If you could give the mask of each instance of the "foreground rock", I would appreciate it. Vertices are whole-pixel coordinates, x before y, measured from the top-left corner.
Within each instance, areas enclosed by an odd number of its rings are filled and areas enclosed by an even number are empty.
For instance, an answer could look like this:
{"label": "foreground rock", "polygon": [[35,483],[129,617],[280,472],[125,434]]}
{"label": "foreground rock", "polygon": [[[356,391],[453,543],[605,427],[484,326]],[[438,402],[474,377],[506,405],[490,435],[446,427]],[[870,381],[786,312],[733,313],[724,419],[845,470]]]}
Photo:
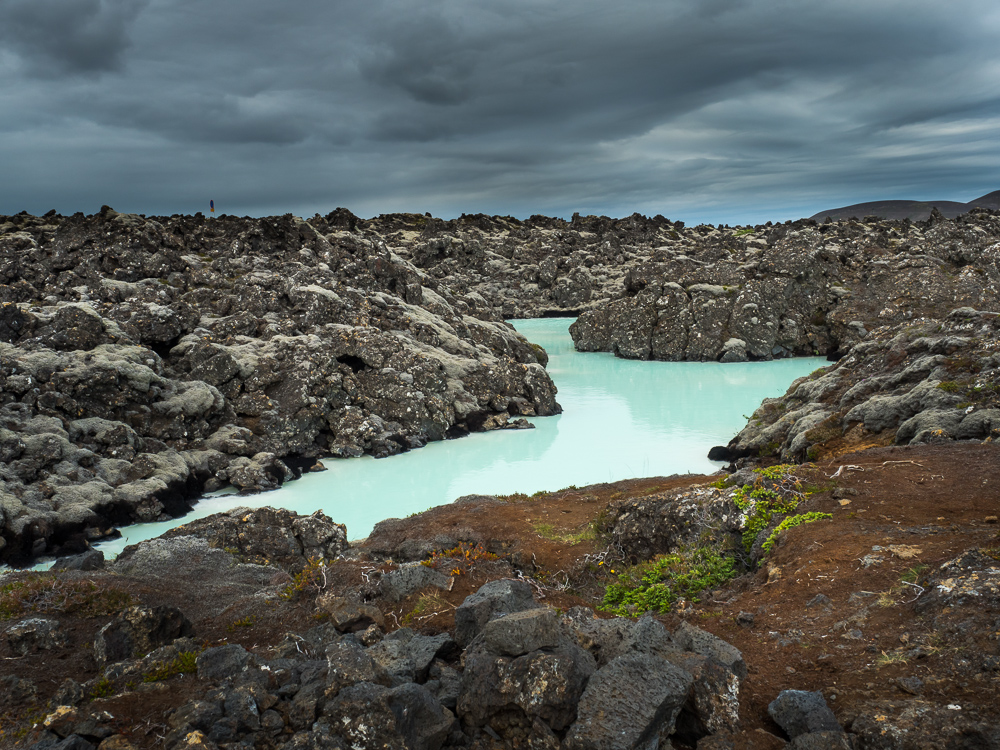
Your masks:
{"label": "foreground rock", "polygon": [[[137,544],[101,569],[8,574],[0,585],[0,702],[0,746],[202,747],[597,748],[607,747],[880,749],[997,746],[996,624],[1000,611],[994,484],[998,479],[995,446],[946,444],[866,450],[832,480],[837,463],[740,471],[726,481],[694,484],[625,482],[519,499],[475,498],[392,524],[382,539],[348,549],[337,544],[339,525],[322,516],[306,517],[272,509],[239,509],[178,528],[171,537]],[[638,618],[596,616],[592,608],[629,569],[632,581],[648,578],[657,560],[707,549],[745,556],[755,573],[672,603],[670,613]],[[758,569],[756,549],[775,521],[749,527],[727,518],[738,487],[774,499],[775,519],[799,496],[802,510],[821,511],[833,517],[781,531]],[[578,529],[581,494],[600,527],[598,542],[552,544],[519,524],[542,516]],[[422,562],[390,562],[388,548],[421,549]],[[474,544],[425,535],[430,526],[482,540]],[[515,528],[524,547],[502,549]]]}
{"label": "foreground rock", "polygon": [[509,416],[556,414],[555,388],[544,370],[545,356],[487,310],[475,312],[440,282],[394,253],[377,234],[351,230],[352,219],[338,212],[306,222],[290,216],[259,219],[185,217],[147,218],[104,209],[96,216],[0,217],[0,560],[23,561],[40,554],[80,552],[115,525],[178,516],[203,489],[230,483],[247,492],[273,489],[321,456],[391,455],[438,439],[507,426]]}
{"label": "foreground rock", "polygon": [[[290,540],[301,535],[302,524],[321,525],[324,519],[265,509],[220,515],[175,530],[170,539],[151,540],[131,547],[112,567],[117,575],[100,581],[154,582],[169,576],[185,584],[196,580],[209,590],[228,585],[223,604],[232,605],[251,596],[277,606],[312,587],[328,592],[314,600],[320,612],[343,610],[352,599],[372,614],[364,631],[347,619],[329,619],[299,631],[290,631],[272,648],[250,650],[237,643],[199,644],[199,629],[219,611],[209,603],[191,604],[196,627],[183,611],[171,606],[128,606],[98,630],[93,646],[99,673],[86,683],[63,686],[25,747],[94,746],[117,733],[111,707],[143,699],[141,687],[187,675],[183,702],[168,712],[162,747],[266,747],[270,748],[375,747],[413,748],[506,747],[623,748],[667,747],[672,737],[692,744],[720,729],[738,730],[738,695],[746,673],[739,652],[708,633],[686,624],[672,634],[658,620],[597,620],[592,611],[580,607],[565,616],[535,600],[528,582],[510,579],[490,580],[456,609],[455,631],[430,635],[404,627],[390,628],[378,608],[396,606],[373,587],[338,586],[324,575],[341,561],[313,559],[315,576],[302,564],[309,546],[285,550],[278,529]],[[251,594],[232,584],[254,567],[270,573],[272,581]],[[226,567],[201,561],[196,542],[208,538],[210,550],[230,560]],[[11,648],[24,649],[27,625],[8,636]],[[30,684],[10,686],[18,701],[34,699]],[[38,647],[67,650],[66,640],[35,638]],[[249,550],[227,543],[256,537],[269,540]],[[239,562],[240,558],[270,556],[273,549],[282,553],[266,564]],[[33,632],[54,632],[57,622]],[[294,580],[281,573],[299,569]]]}

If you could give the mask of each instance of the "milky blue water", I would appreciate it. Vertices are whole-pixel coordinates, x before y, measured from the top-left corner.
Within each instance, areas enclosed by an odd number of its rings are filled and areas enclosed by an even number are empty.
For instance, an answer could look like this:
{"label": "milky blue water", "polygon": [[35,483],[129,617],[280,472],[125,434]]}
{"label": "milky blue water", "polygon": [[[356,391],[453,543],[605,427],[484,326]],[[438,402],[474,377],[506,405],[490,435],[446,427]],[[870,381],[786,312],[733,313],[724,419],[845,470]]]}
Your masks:
{"label": "milky blue water", "polygon": [[755,363],[672,363],[623,360],[606,353],[576,353],[567,330],[573,319],[512,320],[517,330],[546,350],[551,358],[547,369],[559,389],[557,399],[564,411],[560,416],[529,419],[536,429],[476,433],[465,438],[431,443],[424,448],[388,458],[325,459],[328,472],[309,474],[274,491],[251,496],[216,495],[202,499],[191,514],[171,522],[135,525],[122,530],[123,538],[98,545],[110,557],[129,543],[156,536],[173,526],[236,506],[282,506],[306,515],[320,508],[335,521],[346,524],[350,539],[365,538],[380,519],[406,516],[469,494],[529,493],[638,477],[715,472],[722,464],[707,460],[709,448],[729,442],[764,398],[782,395],[793,380],[825,364],[823,358],[803,358]]}

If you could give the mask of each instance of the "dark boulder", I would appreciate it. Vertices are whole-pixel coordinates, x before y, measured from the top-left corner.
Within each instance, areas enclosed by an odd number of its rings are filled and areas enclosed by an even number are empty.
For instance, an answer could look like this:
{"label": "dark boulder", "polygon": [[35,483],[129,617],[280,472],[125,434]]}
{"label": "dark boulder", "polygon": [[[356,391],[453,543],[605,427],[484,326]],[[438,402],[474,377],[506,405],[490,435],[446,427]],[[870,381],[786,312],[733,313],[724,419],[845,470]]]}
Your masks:
{"label": "dark boulder", "polygon": [[693,681],[691,675],[677,667],[647,654],[631,653],[617,658],[593,675],[579,702],[576,720],[569,729],[564,744],[567,750],[637,750],[656,746],[660,739],[666,739],[673,731],[676,720],[688,697]]}
{"label": "dark boulder", "polygon": [[777,698],[768,705],[768,715],[793,739],[801,735],[817,732],[843,732],[842,728],[820,692],[814,692],[795,690],[785,690],[780,693]]}
{"label": "dark boulder", "polygon": [[168,644],[179,638],[191,635],[193,630],[190,622],[178,608],[167,606],[150,607],[132,607],[126,610],[98,632],[94,644],[94,655],[99,665],[103,665],[146,654],[157,648]]}
{"label": "dark boulder", "polygon": [[507,712],[514,710],[527,719],[528,724],[537,719],[558,733],[572,723],[576,715],[578,702],[596,667],[593,657],[569,639],[564,639],[557,647],[538,650],[516,657],[503,656],[489,651],[483,639],[477,639],[466,651],[457,712],[466,724],[481,727]]}
{"label": "dark boulder", "polygon": [[481,587],[477,592],[467,597],[455,612],[455,639],[461,647],[467,646],[490,620],[512,613],[539,607],[533,598],[531,587],[523,581],[505,579],[490,582]]}

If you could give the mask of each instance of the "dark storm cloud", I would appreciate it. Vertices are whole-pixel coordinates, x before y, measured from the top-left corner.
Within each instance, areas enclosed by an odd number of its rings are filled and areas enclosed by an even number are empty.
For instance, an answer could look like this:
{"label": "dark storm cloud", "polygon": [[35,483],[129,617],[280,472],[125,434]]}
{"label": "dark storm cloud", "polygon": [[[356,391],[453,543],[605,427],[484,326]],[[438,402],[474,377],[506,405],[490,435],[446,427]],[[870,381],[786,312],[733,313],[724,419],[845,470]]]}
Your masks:
{"label": "dark storm cloud", "polygon": [[797,217],[826,207],[882,197],[967,199],[1000,187],[1000,55],[995,48],[1000,16],[992,1],[873,0],[805,3],[788,0],[631,0],[621,3],[544,0],[376,0],[372,2],[196,0],[0,0],[0,159],[17,178],[0,187],[0,210],[95,210],[103,203],[150,213],[199,210],[210,196],[228,211],[258,213],[326,211],[339,204],[366,215],[395,210],[427,210],[446,216],[478,211],[494,213],[663,213],[674,218],[729,222]]}
{"label": "dark storm cloud", "polygon": [[120,69],[125,50],[131,45],[128,36],[130,24],[148,0],[4,0],[0,5],[0,42],[8,46],[23,62],[30,75],[47,76],[93,74]]}

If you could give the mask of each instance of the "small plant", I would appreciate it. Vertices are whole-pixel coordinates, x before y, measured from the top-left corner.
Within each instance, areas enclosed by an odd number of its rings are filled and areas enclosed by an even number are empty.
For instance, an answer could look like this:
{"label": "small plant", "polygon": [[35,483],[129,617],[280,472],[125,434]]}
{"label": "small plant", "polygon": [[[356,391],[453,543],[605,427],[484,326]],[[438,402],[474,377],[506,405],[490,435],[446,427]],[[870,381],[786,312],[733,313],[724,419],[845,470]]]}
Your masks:
{"label": "small plant", "polygon": [[787,529],[825,519],[830,519],[833,517],[831,513],[812,512],[786,517],[774,530],[762,544],[762,551],[767,555],[773,548],[781,532]]}
{"label": "small plant", "polygon": [[110,697],[115,694],[114,686],[111,680],[107,676],[103,676],[97,680],[91,688],[88,694],[90,700]]}
{"label": "small plant", "polygon": [[162,681],[183,674],[195,673],[198,669],[196,664],[199,651],[186,651],[180,653],[171,661],[158,664],[149,672],[143,675],[143,682],[148,683]]}
{"label": "small plant", "polygon": [[937,387],[939,389],[949,393],[956,393],[961,390],[961,386],[957,383],[953,381],[943,381],[938,384]]}
{"label": "small plant", "polygon": [[327,582],[326,570],[327,562],[319,558],[310,558],[302,570],[294,576],[292,582],[285,586],[279,594],[281,598],[287,601],[293,601],[301,595],[308,593],[317,593],[326,588]]}
{"label": "small plant", "polygon": [[234,621],[227,626],[227,631],[233,633],[239,628],[248,628],[254,626],[256,623],[258,618],[252,614],[245,617]]}
{"label": "small plant", "polygon": [[430,558],[422,561],[422,565],[437,569],[445,561],[452,566],[452,570],[458,569],[466,572],[474,565],[479,562],[496,560],[499,556],[486,550],[481,543],[475,545],[463,542],[456,547],[446,550],[436,550],[432,552]]}
{"label": "small plant", "polygon": [[770,525],[775,515],[789,514],[795,511],[804,496],[801,490],[801,482],[791,473],[795,466],[788,464],[780,464],[773,466],[754,470],[756,477],[753,483],[749,483],[737,489],[733,495],[732,500],[743,513],[743,543],[747,552],[751,551],[758,535]]}
{"label": "small plant", "polygon": [[900,665],[904,665],[908,662],[908,658],[905,653],[901,651],[885,652],[883,651],[876,661],[876,666],[881,667],[899,664]]}
{"label": "small plant", "polygon": [[918,584],[923,575],[930,567],[926,565],[917,565],[907,570],[902,574],[901,579],[902,582],[910,584]]}
{"label": "small plant", "polygon": [[875,603],[882,608],[887,608],[896,605],[896,599],[895,588],[888,591],[879,593]]}
{"label": "small plant", "polygon": [[529,501],[533,498],[523,493],[515,493],[508,495],[498,495],[497,498],[506,502],[524,502]]}
{"label": "small plant", "polygon": [[648,562],[633,567],[618,575],[618,582],[608,586],[599,609],[621,616],[638,615],[647,611],[668,612],[674,603],[683,598],[697,602],[697,594],[707,589],[716,588],[735,576],[735,561],[706,546],[690,549],[685,549],[675,554],[661,555]]}

